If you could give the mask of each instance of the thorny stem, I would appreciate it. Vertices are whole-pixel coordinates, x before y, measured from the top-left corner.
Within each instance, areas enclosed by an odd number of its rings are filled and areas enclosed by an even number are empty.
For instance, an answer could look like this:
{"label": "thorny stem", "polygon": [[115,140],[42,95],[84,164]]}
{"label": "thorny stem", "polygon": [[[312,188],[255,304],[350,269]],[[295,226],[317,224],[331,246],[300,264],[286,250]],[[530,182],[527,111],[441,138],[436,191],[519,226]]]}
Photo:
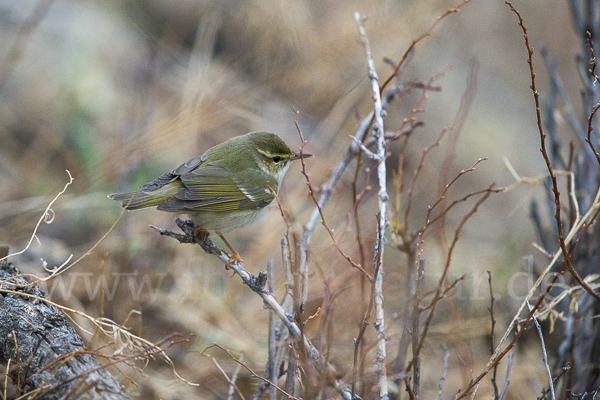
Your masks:
{"label": "thorny stem", "polygon": [[[303,159],[301,156],[302,173],[305,177],[308,189],[311,196],[315,204],[318,209],[321,220],[322,225],[326,228],[335,246],[338,251],[352,266],[360,271],[371,281],[372,277],[366,272],[362,266],[354,262],[349,255],[346,254],[340,247],[331,228],[327,225],[323,211],[314,193],[310,179],[308,174],[306,170],[305,164]],[[302,154],[303,148],[306,142],[304,139],[302,132],[299,126],[298,119],[299,113],[300,112],[296,111],[295,125],[300,136],[302,143],[300,150],[300,154]]]}
{"label": "thorny stem", "polygon": [[600,303],[600,295],[591,288],[581,277],[575,269],[566,247],[561,216],[560,192],[558,188],[557,179],[551,164],[546,148],[546,135],[543,129],[539,99],[539,93],[536,88],[535,80],[536,74],[535,75],[532,59],[533,49],[530,45],[526,27],[524,25],[523,20],[520,14],[512,5],[508,0],[506,3],[517,16],[519,21],[518,24],[523,29],[525,43],[528,53],[528,57],[527,62],[530,69],[531,83],[530,87],[533,92],[536,108],[536,114],[541,145],[540,150],[549,172],[552,182],[552,192],[554,193],[555,207],[555,216],[556,221],[560,247],[566,262],[567,269],[584,289]]}
{"label": "thorny stem", "polygon": [[[593,119],[596,113],[600,107],[600,103],[593,108],[591,113],[588,118],[588,128],[586,141],[595,155],[598,162],[600,165],[600,155],[594,146],[591,141],[591,133],[594,128],[592,125]],[[600,79],[595,73],[598,64],[595,58],[594,54],[593,43],[590,32],[588,30],[587,35],[587,40],[590,47],[590,53],[592,64],[592,68],[588,70],[596,82],[594,83],[600,83]]]}
{"label": "thorny stem", "polygon": [[[436,306],[443,297],[444,295],[443,284],[449,271],[455,246],[459,239],[462,229],[466,223],[477,211],[479,206],[491,195],[491,191],[487,191],[476,203],[473,207],[462,219],[455,231],[453,240],[447,253],[445,264],[443,268],[434,297],[431,301],[429,308],[431,308],[423,328],[423,331],[419,340],[418,347],[414,354],[412,359],[405,370],[409,371],[412,366],[417,362],[420,356],[420,352],[424,344],[425,339],[427,335],[431,321],[435,312]],[[423,241],[422,236],[419,242]],[[420,254],[418,259],[421,260]]]}

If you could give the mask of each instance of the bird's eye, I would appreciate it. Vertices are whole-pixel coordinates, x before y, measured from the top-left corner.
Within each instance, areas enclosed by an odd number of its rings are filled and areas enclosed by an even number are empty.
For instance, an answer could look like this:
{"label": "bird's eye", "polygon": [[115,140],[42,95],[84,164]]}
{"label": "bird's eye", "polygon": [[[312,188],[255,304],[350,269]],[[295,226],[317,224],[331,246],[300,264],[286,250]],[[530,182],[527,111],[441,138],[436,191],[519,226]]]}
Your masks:
{"label": "bird's eye", "polygon": [[281,161],[281,157],[280,156],[276,156],[274,157],[273,158],[273,162],[278,163]]}

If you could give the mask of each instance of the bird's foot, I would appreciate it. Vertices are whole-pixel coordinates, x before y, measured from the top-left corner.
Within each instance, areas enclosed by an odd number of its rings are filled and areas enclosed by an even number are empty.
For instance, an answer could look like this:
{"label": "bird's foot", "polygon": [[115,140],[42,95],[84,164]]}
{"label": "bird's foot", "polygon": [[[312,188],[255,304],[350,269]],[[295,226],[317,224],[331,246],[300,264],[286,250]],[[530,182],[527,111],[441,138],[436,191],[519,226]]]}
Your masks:
{"label": "bird's foot", "polygon": [[199,240],[203,240],[207,238],[210,235],[208,231],[201,226],[200,226],[193,232],[193,236]]}
{"label": "bird's foot", "polygon": [[242,263],[244,262],[239,255],[235,250],[231,249],[233,253],[228,260],[225,265],[226,269],[229,270],[232,263]]}
{"label": "bird's foot", "polygon": [[195,236],[194,233],[200,228],[191,220],[183,220],[179,218],[175,218],[175,222],[178,227],[183,231],[186,236],[190,236],[191,237]]}

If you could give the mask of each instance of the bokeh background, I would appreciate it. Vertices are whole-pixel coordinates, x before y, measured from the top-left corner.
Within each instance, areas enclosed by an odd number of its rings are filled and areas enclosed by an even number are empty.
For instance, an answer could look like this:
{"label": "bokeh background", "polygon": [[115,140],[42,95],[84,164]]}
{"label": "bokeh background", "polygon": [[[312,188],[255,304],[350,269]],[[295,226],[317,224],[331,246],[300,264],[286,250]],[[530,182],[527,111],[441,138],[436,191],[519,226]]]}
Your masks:
{"label": "bokeh background", "polygon": [[[0,243],[20,251],[26,244],[43,209],[68,180],[67,169],[75,181],[53,207],[55,220],[41,226],[29,251],[12,260],[21,270],[44,275],[43,260],[51,267],[62,264],[71,254],[78,258],[102,238],[122,212],[106,194],[133,189],[228,138],[254,130],[274,130],[296,149],[300,143],[294,124],[295,108],[307,143],[305,150],[315,155],[306,165],[317,193],[343,155],[359,122],[373,109],[365,59],[353,14],[356,10],[367,17],[365,25],[379,75],[385,79],[393,70],[384,58],[397,62],[413,40],[425,32],[440,14],[460,3],[456,1],[312,1],[308,0],[136,1],[0,0]],[[189,343],[168,350],[180,374],[201,387],[191,387],[175,378],[169,366],[160,360],[151,361],[142,374],[131,372],[138,386],[123,381],[143,398],[223,398],[229,386],[210,358],[199,353],[214,341],[243,356],[254,370],[261,371],[266,360],[268,314],[257,297],[227,272],[219,261],[196,248],[157,235],[148,224],[174,229],[173,214],[144,210],[125,214],[96,250],[62,278],[63,287],[49,282],[46,291],[54,301],[122,323],[149,340],[159,340],[174,332],[195,335]],[[401,79],[426,81],[434,74],[447,71],[436,83],[442,90],[429,93],[420,117],[426,124],[413,137],[405,161],[406,180],[417,165],[423,148],[433,144],[443,128],[452,124],[475,67],[477,91],[463,128],[448,135],[459,135],[450,178],[482,157],[490,157],[452,189],[454,197],[495,184],[506,187],[515,181],[505,166],[505,157],[521,176],[537,176],[544,173],[521,28],[503,0],[474,0],[443,21],[430,36],[419,43]],[[452,276],[468,274],[456,293],[460,325],[440,311],[424,351],[423,390],[435,394],[443,368],[441,344],[466,344],[475,375],[488,361],[489,301],[486,270],[492,271],[496,295],[497,335],[503,332],[529,285],[529,260],[545,260],[530,243],[538,240],[527,212],[531,198],[544,195],[541,188],[526,185],[492,197],[470,221],[455,252]],[[354,292],[359,274],[337,255],[325,230],[318,225],[310,250],[313,268],[309,304],[314,312],[323,301],[325,281],[336,294],[331,360],[342,372],[348,372],[362,307]],[[515,1],[524,18],[534,48],[543,43],[558,61],[559,70],[578,113],[584,115],[579,102],[579,77],[573,57],[582,50],[572,30],[567,0]],[[253,273],[266,268],[267,260],[275,259],[277,296],[285,292],[279,241],[287,229],[275,204],[261,221],[227,236]],[[530,336],[517,349],[507,398],[537,398],[546,379],[537,337]],[[406,259],[391,246],[386,251],[386,301],[388,313],[389,354],[395,354],[400,327],[396,322],[405,300]],[[298,166],[291,167],[279,196],[295,232],[300,232],[314,206]],[[428,207],[440,193],[440,166],[445,153],[445,142],[431,152],[416,190],[411,222],[418,231]],[[341,233],[352,201],[350,186],[355,163],[344,175],[325,213],[332,228]],[[370,191],[360,211],[362,233],[371,258],[375,234],[376,190]],[[393,132],[409,114],[420,94],[416,89],[394,102],[388,110],[387,130]],[[460,351],[453,348],[445,394],[451,396],[469,380]],[[432,284],[439,275],[443,247],[432,239],[425,255]],[[549,82],[540,56],[534,55],[542,101]],[[563,113],[554,115],[566,140],[575,140]],[[257,381],[244,372],[239,378],[242,389],[250,394]],[[359,252],[352,234],[340,245],[355,258]],[[236,366],[226,356],[211,351],[229,373]],[[397,147],[392,147],[389,168],[397,168]],[[307,333],[317,335],[318,317],[307,326]],[[480,387],[479,397],[490,393],[489,382]],[[90,296],[99,281],[101,291]],[[142,313],[128,317],[132,308]],[[450,218],[456,224],[460,212]]]}

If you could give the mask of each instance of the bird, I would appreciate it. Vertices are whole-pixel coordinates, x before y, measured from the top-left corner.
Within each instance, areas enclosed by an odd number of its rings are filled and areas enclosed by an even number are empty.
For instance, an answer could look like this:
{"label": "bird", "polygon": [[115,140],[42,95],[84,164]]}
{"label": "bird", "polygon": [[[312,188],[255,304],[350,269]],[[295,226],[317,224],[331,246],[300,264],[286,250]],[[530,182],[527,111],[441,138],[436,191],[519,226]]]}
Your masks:
{"label": "bird", "polygon": [[224,234],[241,228],[256,221],[264,215],[266,208],[274,199],[281,185],[282,180],[292,161],[313,156],[311,154],[294,152],[275,132],[257,131],[234,137],[209,149],[203,154],[193,158],[174,169],[141,186],[141,190],[132,192],[109,194],[108,198],[121,202],[121,206],[129,211],[156,206],[157,210],[175,213],[189,214],[199,227],[195,234],[202,231],[215,232],[232,252],[230,262],[242,262],[241,258],[225,238]]}

